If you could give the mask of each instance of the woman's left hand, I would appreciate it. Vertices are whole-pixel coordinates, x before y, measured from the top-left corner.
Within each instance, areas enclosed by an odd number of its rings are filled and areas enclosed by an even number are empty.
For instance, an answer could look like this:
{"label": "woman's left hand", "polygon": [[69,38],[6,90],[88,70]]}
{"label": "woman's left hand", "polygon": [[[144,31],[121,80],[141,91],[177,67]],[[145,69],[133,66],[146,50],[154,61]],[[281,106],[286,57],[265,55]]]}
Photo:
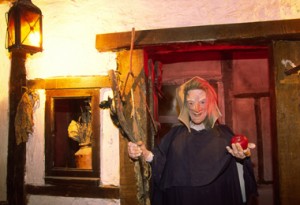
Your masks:
{"label": "woman's left hand", "polygon": [[251,155],[251,149],[253,149],[257,146],[253,143],[248,143],[248,148],[244,150],[243,149],[239,143],[232,143],[230,148],[230,146],[226,146],[227,151],[233,156],[239,159],[245,159],[246,157],[250,157]]}

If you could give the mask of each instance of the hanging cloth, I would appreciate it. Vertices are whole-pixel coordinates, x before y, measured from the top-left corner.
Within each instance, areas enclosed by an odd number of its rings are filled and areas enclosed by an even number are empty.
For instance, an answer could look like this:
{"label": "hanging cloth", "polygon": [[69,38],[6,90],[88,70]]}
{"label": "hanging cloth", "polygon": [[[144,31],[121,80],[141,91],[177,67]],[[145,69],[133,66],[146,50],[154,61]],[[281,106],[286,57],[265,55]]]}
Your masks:
{"label": "hanging cloth", "polygon": [[18,145],[23,142],[27,142],[28,140],[28,136],[33,133],[33,128],[34,124],[33,117],[33,111],[35,103],[39,100],[39,97],[37,93],[35,93],[31,90],[27,89],[24,93],[18,105],[15,120],[15,131],[16,141],[17,145]]}

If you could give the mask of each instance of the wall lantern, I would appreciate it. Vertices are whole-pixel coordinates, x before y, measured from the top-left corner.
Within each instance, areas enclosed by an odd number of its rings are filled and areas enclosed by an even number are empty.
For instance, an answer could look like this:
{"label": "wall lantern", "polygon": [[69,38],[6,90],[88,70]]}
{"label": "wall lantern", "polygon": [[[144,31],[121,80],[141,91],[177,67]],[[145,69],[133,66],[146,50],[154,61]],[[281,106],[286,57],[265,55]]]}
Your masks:
{"label": "wall lantern", "polygon": [[32,54],[43,50],[42,45],[42,13],[40,9],[31,2],[31,0],[17,0],[13,5],[8,12],[6,17],[7,23],[6,48],[10,51],[20,51]]}

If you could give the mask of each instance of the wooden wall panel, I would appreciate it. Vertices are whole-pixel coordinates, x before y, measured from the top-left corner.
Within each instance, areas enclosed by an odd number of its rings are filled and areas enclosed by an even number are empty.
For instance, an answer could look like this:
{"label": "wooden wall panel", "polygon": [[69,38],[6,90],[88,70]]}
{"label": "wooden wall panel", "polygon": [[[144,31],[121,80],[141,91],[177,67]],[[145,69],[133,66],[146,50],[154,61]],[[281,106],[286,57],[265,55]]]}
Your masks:
{"label": "wooden wall panel", "polygon": [[274,48],[273,52],[274,56],[275,82],[276,105],[277,125],[277,145],[278,155],[279,187],[281,205],[299,204],[300,200],[299,192],[300,194],[300,148],[300,91],[300,78],[298,74],[293,74],[288,76],[284,74],[286,68],[282,62],[282,60],[289,60],[296,65],[300,65],[300,41],[279,41],[274,43]]}

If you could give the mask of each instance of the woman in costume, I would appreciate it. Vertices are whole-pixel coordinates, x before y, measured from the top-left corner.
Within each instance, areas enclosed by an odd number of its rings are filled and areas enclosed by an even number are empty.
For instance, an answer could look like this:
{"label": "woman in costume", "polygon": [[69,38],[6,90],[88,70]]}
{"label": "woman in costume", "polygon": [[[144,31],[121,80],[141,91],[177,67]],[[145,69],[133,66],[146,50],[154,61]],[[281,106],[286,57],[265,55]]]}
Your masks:
{"label": "woman in costume", "polygon": [[[221,115],[217,103],[217,96],[211,85],[205,80],[199,77],[195,77],[182,85],[176,90],[177,100],[181,108],[180,113],[178,118],[181,123],[172,127],[170,131],[163,137],[160,144],[151,151],[148,150],[142,142],[134,143],[128,142],[128,153],[131,158],[136,159],[140,156],[144,157],[147,162],[151,163],[153,188],[151,205],[237,205],[250,204],[257,194],[257,189],[250,157],[250,150],[256,146],[252,143],[249,143],[248,148],[244,151],[239,143],[230,143],[234,133],[225,125],[219,124],[217,120]],[[241,177],[239,177],[238,165],[240,168]]]}

